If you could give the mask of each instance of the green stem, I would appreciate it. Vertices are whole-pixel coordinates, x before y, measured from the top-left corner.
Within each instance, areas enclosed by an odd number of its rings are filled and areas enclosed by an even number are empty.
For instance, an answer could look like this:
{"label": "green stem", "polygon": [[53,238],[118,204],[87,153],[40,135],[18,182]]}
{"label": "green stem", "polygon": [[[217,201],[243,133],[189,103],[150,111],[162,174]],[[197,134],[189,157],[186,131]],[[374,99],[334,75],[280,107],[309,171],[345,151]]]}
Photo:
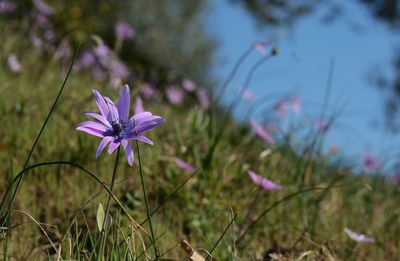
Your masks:
{"label": "green stem", "polygon": [[149,225],[150,231],[151,233],[152,243],[154,247],[155,256],[156,260],[159,260],[159,252],[156,246],[156,242],[153,228],[151,219],[151,215],[148,204],[147,195],[142,168],[140,153],[138,141],[136,141],[136,146],[138,157],[139,168],[139,172],[141,180],[141,182],[144,198],[146,210],[147,218]]}

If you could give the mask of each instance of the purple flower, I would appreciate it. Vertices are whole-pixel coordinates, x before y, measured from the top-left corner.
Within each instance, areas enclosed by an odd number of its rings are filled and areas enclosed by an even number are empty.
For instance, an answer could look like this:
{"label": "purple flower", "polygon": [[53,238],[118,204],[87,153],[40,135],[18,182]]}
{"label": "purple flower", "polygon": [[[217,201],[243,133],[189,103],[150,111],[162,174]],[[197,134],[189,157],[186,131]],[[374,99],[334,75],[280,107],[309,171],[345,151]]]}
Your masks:
{"label": "purple flower", "polygon": [[10,13],[16,10],[16,4],[6,0],[2,0],[4,1],[0,1],[0,14],[3,14]]}
{"label": "purple flower", "polygon": [[377,159],[373,156],[367,152],[366,151],[363,155],[363,164],[366,169],[371,171],[375,170],[379,167],[379,163]]}
{"label": "purple flower", "polygon": [[395,186],[399,184],[400,178],[400,174],[396,172],[391,173],[388,177],[387,175],[387,180],[390,184]]}
{"label": "purple flower", "polygon": [[33,0],[34,5],[39,12],[39,13],[43,15],[50,16],[54,14],[54,9],[49,5],[42,0]]}
{"label": "purple flower", "polygon": [[182,103],[184,98],[184,94],[183,90],[178,87],[174,85],[171,85],[167,87],[166,91],[166,95],[168,99],[171,104],[177,105]]}
{"label": "purple flower", "polygon": [[136,114],[144,112],[143,104],[142,99],[138,96],[136,99],[136,101],[134,107],[134,114]]}
{"label": "purple flower", "polygon": [[140,91],[144,98],[147,99],[160,99],[160,95],[161,96],[158,90],[152,85],[148,83],[143,83],[140,87]]}
{"label": "purple flower", "polygon": [[182,85],[183,89],[188,92],[194,92],[196,89],[196,85],[191,81],[187,79],[185,79],[184,81],[183,79]]}
{"label": "purple flower", "polygon": [[81,55],[78,61],[77,62],[77,67],[82,68],[88,68],[94,65],[96,61],[95,55],[90,51],[84,51]]}
{"label": "purple flower", "polygon": [[135,35],[135,34],[134,30],[126,23],[120,22],[116,24],[115,29],[116,37],[121,40],[133,39]]}
{"label": "purple flower", "polygon": [[281,190],[282,188],[282,186],[271,181],[265,178],[258,175],[254,172],[250,170],[249,169],[247,173],[255,184],[265,190]]}
{"label": "purple flower", "polygon": [[190,165],[186,162],[183,161],[177,158],[174,159],[176,165],[181,169],[191,174],[195,172],[197,169],[194,167]]}
{"label": "purple flower", "polygon": [[346,227],[345,226],[344,231],[349,237],[351,239],[357,242],[366,243],[375,243],[375,240],[372,238],[366,236],[362,234],[359,234],[351,230]]}
{"label": "purple flower", "polygon": [[9,54],[7,62],[9,67],[12,72],[16,73],[20,73],[22,70],[22,66],[18,60],[16,55],[14,54]]}
{"label": "purple flower", "polygon": [[117,88],[121,81],[129,76],[129,71],[126,65],[121,61],[117,59],[114,59],[109,61],[109,67],[108,67],[110,71],[110,79],[111,83],[114,88]]}
{"label": "purple flower", "polygon": [[205,109],[209,108],[211,101],[210,103],[210,98],[209,93],[206,89],[202,88],[201,88],[196,92],[199,104]]}
{"label": "purple flower", "polygon": [[239,92],[242,98],[246,101],[251,102],[249,101],[254,101],[256,98],[254,94],[248,90],[240,89]]}
{"label": "purple flower", "polygon": [[85,132],[94,136],[102,138],[96,152],[96,159],[108,144],[108,153],[110,154],[121,145],[123,146],[129,165],[133,165],[134,159],[134,155],[131,147],[129,141],[134,140],[141,141],[153,145],[153,142],[142,134],[150,130],[164,122],[166,120],[159,116],[154,115],[150,112],[144,112],[136,114],[132,117],[128,118],[130,103],[130,94],[128,85],[125,85],[122,89],[119,98],[118,103],[115,105],[111,99],[107,97],[103,97],[97,90],[93,90],[93,92],[100,114],[92,112],[85,112],[84,114],[89,115],[98,121],[86,121],[79,124],[77,130]]}
{"label": "purple flower", "polygon": [[56,58],[63,60],[70,58],[72,54],[72,49],[70,43],[66,40],[64,40],[57,49],[54,55],[55,55]]}
{"label": "purple flower", "polygon": [[250,124],[251,122],[251,126],[256,135],[260,137],[262,139],[270,143],[271,144],[275,144],[275,141],[270,134],[267,133],[261,125],[257,123],[254,119],[251,119]]}
{"label": "purple flower", "polygon": [[280,100],[274,105],[274,110],[276,114],[278,117],[282,117],[286,116],[287,113],[290,106],[290,102],[285,98]]}
{"label": "purple flower", "polygon": [[44,45],[43,41],[42,40],[35,31],[32,30],[29,35],[31,43],[34,44],[32,45],[38,49],[42,49]]}
{"label": "purple flower", "polygon": [[266,54],[265,47],[269,45],[269,43],[267,42],[257,42],[254,44],[254,48],[258,51],[261,56],[266,56]]}
{"label": "purple flower", "polygon": [[103,43],[101,43],[101,44],[94,48],[94,53],[98,59],[100,63],[104,66],[107,66],[110,59],[111,51],[109,47]]}
{"label": "purple flower", "polygon": [[36,25],[41,28],[48,28],[50,24],[48,17],[42,14],[38,14],[35,18],[35,25]]}

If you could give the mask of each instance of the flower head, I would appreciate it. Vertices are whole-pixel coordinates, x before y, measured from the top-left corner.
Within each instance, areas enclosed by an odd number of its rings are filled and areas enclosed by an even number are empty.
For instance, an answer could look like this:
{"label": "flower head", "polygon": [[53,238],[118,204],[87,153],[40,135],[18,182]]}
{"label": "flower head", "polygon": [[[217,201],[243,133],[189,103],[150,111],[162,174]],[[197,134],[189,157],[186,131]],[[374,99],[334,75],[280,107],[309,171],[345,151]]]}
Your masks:
{"label": "flower head", "polygon": [[254,172],[250,170],[248,170],[248,174],[254,183],[265,190],[281,190],[282,188],[282,186],[271,181],[265,178],[258,175]]}
{"label": "flower head", "polygon": [[18,60],[16,55],[14,54],[9,54],[7,62],[9,67],[12,72],[17,73],[21,72],[22,70],[22,66]]}
{"label": "flower head", "polygon": [[363,155],[363,164],[366,169],[371,171],[376,170],[379,166],[379,161],[372,155],[367,152],[366,151]]}
{"label": "flower head", "polygon": [[190,92],[194,92],[196,89],[196,84],[191,81],[187,79],[184,79],[182,82],[182,86],[185,91]]}
{"label": "flower head", "polygon": [[10,13],[16,10],[16,4],[12,2],[6,0],[2,0],[2,1],[0,0],[0,10],[0,14],[3,14]]}
{"label": "flower head", "polygon": [[54,10],[53,7],[52,7],[42,0],[33,0],[34,5],[39,12],[39,13],[43,15],[50,16],[54,14]]}
{"label": "flower head", "polygon": [[208,90],[204,89],[205,88],[201,88],[196,91],[198,101],[202,108],[203,107],[205,109],[209,108],[211,103],[210,98],[210,96]]}
{"label": "flower head", "polygon": [[126,23],[120,22],[116,24],[115,29],[116,37],[121,40],[125,40],[134,38],[135,34],[134,30]]}
{"label": "flower head", "polygon": [[357,233],[351,230],[346,227],[345,226],[344,231],[349,237],[351,239],[357,242],[368,243],[375,243],[375,240],[372,238],[366,236],[362,234]]}
{"label": "flower head", "polygon": [[269,45],[269,43],[267,42],[256,42],[254,45],[254,47],[261,56],[266,56],[266,54],[265,47]]}
{"label": "flower head", "polygon": [[267,130],[263,130],[265,129],[253,119],[251,119],[251,125],[252,129],[256,135],[260,137],[262,139],[270,143],[271,144],[275,144],[275,141],[270,134],[265,131]]}
{"label": "flower head", "polygon": [[176,165],[181,169],[191,174],[193,174],[197,169],[194,167],[188,164],[188,163],[177,158],[174,159]]}
{"label": "flower head", "polygon": [[180,87],[173,85],[171,85],[167,87],[166,91],[166,95],[168,99],[171,104],[177,105],[182,103],[184,99],[184,94],[183,90],[179,88]]}
{"label": "flower head", "polygon": [[108,144],[108,153],[110,154],[121,145],[123,146],[129,165],[133,165],[134,157],[132,149],[130,145],[130,140],[135,140],[144,142],[153,145],[153,142],[142,134],[152,129],[166,120],[161,117],[154,115],[150,112],[144,112],[138,113],[129,118],[128,118],[130,103],[130,94],[128,85],[125,85],[121,91],[117,105],[108,97],[103,97],[97,90],[93,90],[93,92],[100,114],[92,112],[85,112],[84,114],[89,115],[98,121],[86,121],[79,124],[77,130],[85,132],[94,136],[102,138],[96,152],[96,158],[98,157]]}

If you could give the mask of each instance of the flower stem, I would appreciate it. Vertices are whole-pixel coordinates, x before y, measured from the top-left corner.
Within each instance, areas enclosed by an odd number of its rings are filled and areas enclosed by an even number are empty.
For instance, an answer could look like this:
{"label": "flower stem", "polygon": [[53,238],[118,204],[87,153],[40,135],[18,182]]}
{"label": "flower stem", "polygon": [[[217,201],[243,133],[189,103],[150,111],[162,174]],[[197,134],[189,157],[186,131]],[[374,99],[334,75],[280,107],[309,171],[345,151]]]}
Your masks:
{"label": "flower stem", "polygon": [[[117,150],[117,153],[113,170],[111,183],[110,188],[111,193],[113,191],[114,183],[115,185],[115,180],[117,169],[119,159],[120,151],[120,145]],[[111,194],[109,194],[107,202],[105,215],[103,224],[102,231],[104,231],[108,217],[110,209]]]}
{"label": "flower stem", "polygon": [[138,156],[139,170],[144,198],[145,204],[146,209],[147,219],[149,223],[149,226],[151,234],[151,238],[154,249],[155,255],[155,260],[159,260],[159,252],[156,246],[156,242],[154,233],[151,220],[151,216],[148,204],[146,189],[145,185],[144,178],[142,171],[142,167],[140,153],[138,141],[136,141],[136,147]]}

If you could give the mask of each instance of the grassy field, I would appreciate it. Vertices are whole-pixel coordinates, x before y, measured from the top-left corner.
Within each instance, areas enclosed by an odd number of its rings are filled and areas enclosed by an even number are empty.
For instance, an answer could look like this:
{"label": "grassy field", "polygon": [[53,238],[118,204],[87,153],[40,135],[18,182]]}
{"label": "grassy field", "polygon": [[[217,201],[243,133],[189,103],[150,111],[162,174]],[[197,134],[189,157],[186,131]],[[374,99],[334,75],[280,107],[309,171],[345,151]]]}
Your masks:
{"label": "grassy field", "polygon": [[[305,139],[300,142],[295,139],[295,132],[281,135],[274,146],[255,136],[248,124],[235,123],[227,114],[213,104],[209,109],[202,108],[193,97],[183,105],[175,106],[164,102],[144,100],[144,108],[166,119],[165,123],[148,133],[155,145],[139,144],[142,167],[150,210],[157,210],[151,217],[156,239],[156,247],[164,260],[182,260],[189,257],[179,245],[184,238],[205,257],[209,251],[218,260],[363,260],[394,260],[400,256],[399,189],[379,174],[353,173],[352,169],[338,166],[335,160],[337,155],[322,152],[321,140],[325,137],[309,128]],[[143,260],[155,257],[146,215],[146,211],[139,171],[138,151],[134,145],[135,161],[133,168],[127,164],[125,156],[120,155],[113,192],[118,201],[111,204],[110,223],[105,230],[100,229],[108,196],[116,154],[109,155],[105,152],[96,160],[95,154],[99,139],[75,130],[78,123],[88,119],[81,111],[98,111],[91,93],[94,87],[115,101],[120,92],[106,84],[94,83],[88,75],[73,70],[33,152],[28,166],[34,166],[26,172],[16,197],[12,212],[6,211],[11,199],[9,195],[2,205],[2,223],[11,226],[2,226],[1,251],[3,260]],[[3,196],[14,177],[23,170],[31,148],[46,118],[67,74],[67,67],[50,58],[44,62],[35,51],[25,50],[19,58],[25,62],[22,73],[12,74],[4,62],[0,68],[0,110],[2,117],[0,132],[0,170],[3,177],[0,182],[0,191]],[[247,173],[250,169],[282,186],[281,190],[267,191],[257,187]],[[345,227],[374,238],[376,243],[362,243],[351,240],[344,232]],[[175,157],[195,167],[197,171],[191,174],[176,166]],[[1,61],[6,61],[8,51],[18,39],[11,39],[3,48]],[[133,104],[141,86],[137,81],[131,88],[131,100]],[[11,213],[10,223],[4,223],[6,213]]]}

